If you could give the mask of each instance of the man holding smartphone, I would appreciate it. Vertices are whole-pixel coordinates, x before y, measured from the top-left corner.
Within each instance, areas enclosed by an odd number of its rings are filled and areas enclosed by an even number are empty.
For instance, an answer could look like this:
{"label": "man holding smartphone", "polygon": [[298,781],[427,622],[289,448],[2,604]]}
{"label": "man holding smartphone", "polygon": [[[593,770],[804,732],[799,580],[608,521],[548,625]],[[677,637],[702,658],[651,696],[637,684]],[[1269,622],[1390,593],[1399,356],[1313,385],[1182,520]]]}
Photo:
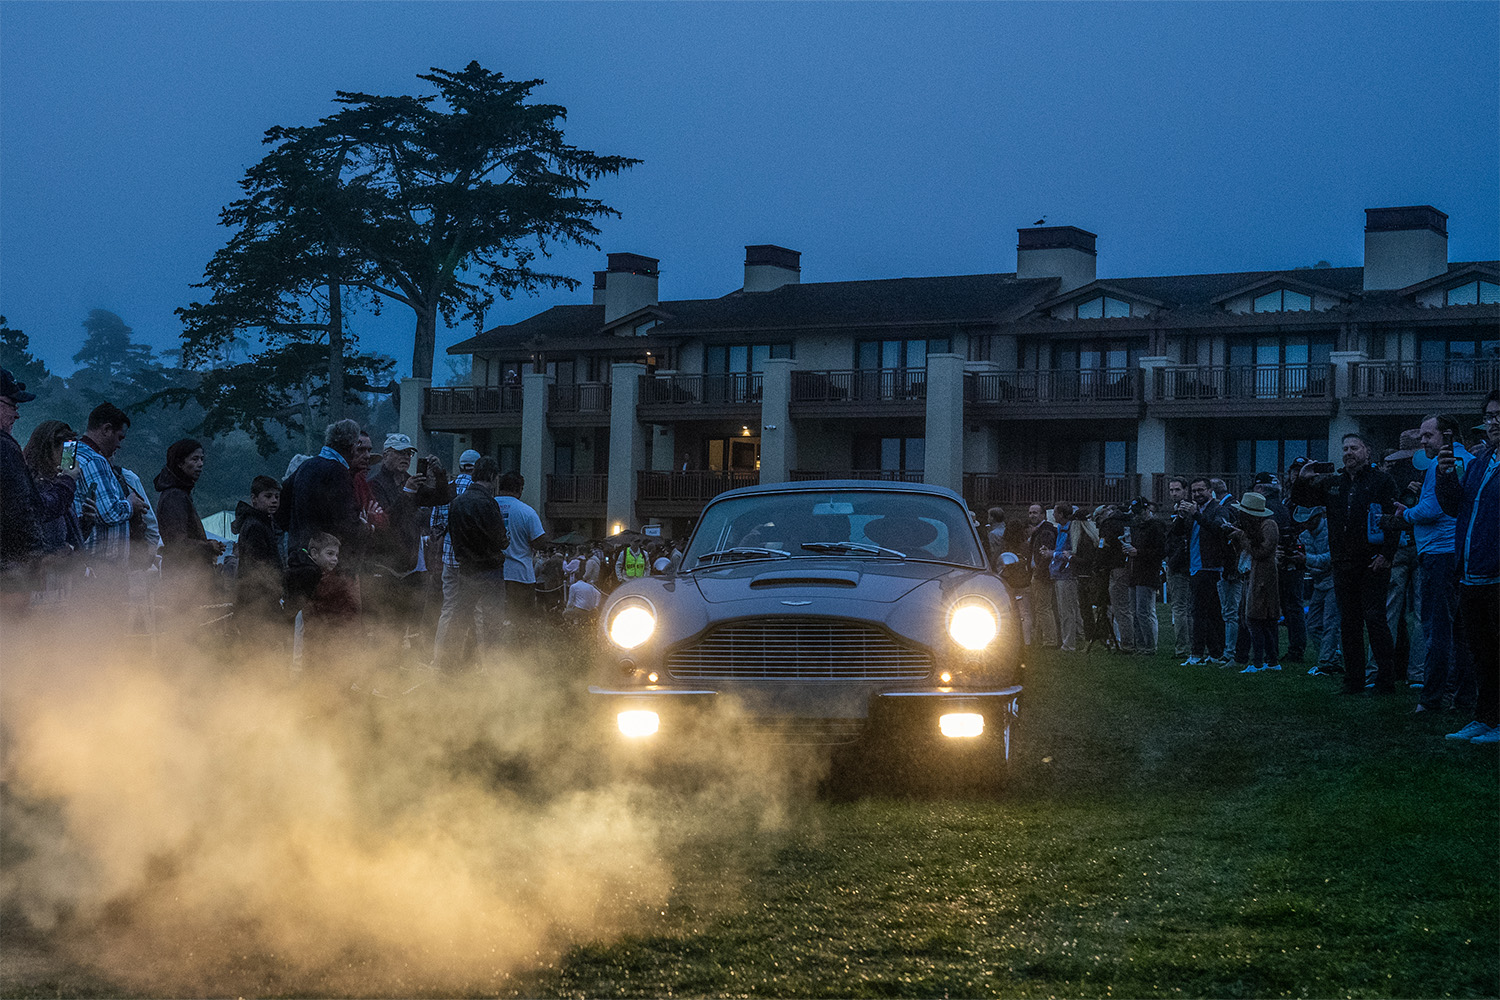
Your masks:
{"label": "man holding smartphone", "polygon": [[1293,503],[1307,507],[1326,507],[1335,596],[1340,612],[1345,668],[1343,690],[1345,694],[1360,694],[1364,689],[1366,631],[1376,666],[1375,692],[1379,694],[1395,693],[1395,649],[1385,610],[1391,567],[1399,539],[1398,533],[1383,530],[1380,519],[1395,512],[1397,492],[1395,480],[1372,463],[1370,446],[1359,433],[1348,433],[1342,439],[1343,471],[1331,474],[1318,472],[1319,462],[1303,465],[1292,487]]}
{"label": "man holding smartphone", "polygon": [[85,515],[84,503],[92,501],[92,527],[84,536],[85,559],[89,574],[95,585],[118,591],[118,596],[123,600],[128,579],[130,548],[130,522],[132,517],[149,509],[146,500],[132,491],[128,493],[110,461],[124,444],[131,418],[114,404],[100,403],[89,415],[85,432],[77,447],[80,487],[75,496],[74,509],[81,522]]}

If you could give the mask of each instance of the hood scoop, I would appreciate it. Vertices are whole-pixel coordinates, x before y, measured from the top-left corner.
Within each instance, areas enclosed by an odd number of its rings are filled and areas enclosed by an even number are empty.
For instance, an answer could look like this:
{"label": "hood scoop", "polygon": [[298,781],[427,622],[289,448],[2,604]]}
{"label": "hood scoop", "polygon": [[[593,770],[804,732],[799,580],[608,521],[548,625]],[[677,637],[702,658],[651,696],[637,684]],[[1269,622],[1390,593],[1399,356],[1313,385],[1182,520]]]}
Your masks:
{"label": "hood scoop", "polygon": [[843,588],[854,588],[859,584],[860,574],[850,571],[823,570],[807,572],[784,571],[761,574],[752,579],[749,584],[750,589],[755,590],[779,587],[796,587],[819,586]]}

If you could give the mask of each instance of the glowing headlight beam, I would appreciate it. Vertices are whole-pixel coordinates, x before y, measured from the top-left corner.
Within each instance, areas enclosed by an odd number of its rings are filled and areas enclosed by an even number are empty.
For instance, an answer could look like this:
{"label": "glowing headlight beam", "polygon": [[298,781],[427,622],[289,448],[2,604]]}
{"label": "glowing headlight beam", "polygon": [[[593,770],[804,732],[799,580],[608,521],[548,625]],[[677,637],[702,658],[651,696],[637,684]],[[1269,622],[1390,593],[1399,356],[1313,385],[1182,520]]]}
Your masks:
{"label": "glowing headlight beam", "polygon": [[617,724],[620,731],[624,736],[631,738],[640,738],[655,734],[659,728],[659,718],[658,713],[648,710],[630,710],[620,712],[617,717]]}
{"label": "glowing headlight beam", "polygon": [[950,738],[971,738],[981,736],[984,730],[984,721],[983,716],[977,713],[946,713],[939,718],[939,727],[943,736]]}
{"label": "glowing headlight beam", "polygon": [[646,607],[636,604],[630,604],[616,612],[610,623],[609,636],[616,645],[625,649],[632,649],[647,641],[653,632],[656,622],[654,614]]}
{"label": "glowing headlight beam", "polygon": [[949,621],[950,636],[963,648],[976,651],[983,649],[993,641],[998,633],[998,625],[995,614],[988,608],[980,604],[964,604],[954,610]]}

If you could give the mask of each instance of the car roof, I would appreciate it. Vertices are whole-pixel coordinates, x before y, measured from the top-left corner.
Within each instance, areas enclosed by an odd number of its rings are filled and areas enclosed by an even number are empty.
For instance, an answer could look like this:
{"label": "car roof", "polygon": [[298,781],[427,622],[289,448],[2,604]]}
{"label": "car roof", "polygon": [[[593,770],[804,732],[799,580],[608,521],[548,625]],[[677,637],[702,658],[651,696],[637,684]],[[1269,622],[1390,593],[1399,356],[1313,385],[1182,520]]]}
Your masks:
{"label": "car roof", "polygon": [[920,493],[948,498],[966,507],[966,502],[960,494],[947,488],[931,484],[877,480],[806,480],[752,485],[726,491],[715,496],[712,502],[740,497],[782,493],[807,492],[825,492],[833,490],[843,490],[869,492]]}

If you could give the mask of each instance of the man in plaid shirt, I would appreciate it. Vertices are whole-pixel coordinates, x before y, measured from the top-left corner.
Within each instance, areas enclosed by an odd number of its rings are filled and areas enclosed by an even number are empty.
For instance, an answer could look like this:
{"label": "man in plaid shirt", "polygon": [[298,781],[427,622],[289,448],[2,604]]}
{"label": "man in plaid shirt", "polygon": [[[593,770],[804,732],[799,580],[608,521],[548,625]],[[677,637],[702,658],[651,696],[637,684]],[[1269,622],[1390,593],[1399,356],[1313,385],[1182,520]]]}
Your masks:
{"label": "man in plaid shirt", "polygon": [[129,416],[107,401],[90,412],[85,433],[77,445],[79,485],[74,497],[74,513],[82,519],[85,515],[84,503],[92,501],[92,527],[83,538],[89,574],[97,579],[124,587],[130,551],[130,519],[148,506],[144,498],[126,490],[110,459],[123,444],[130,424]]}
{"label": "man in plaid shirt", "polygon": [[[458,565],[447,530],[448,505],[442,505],[432,509],[430,521],[430,533],[435,536],[442,534],[442,572],[441,577],[443,600],[435,637],[434,652],[434,662],[440,657],[442,647],[454,615],[458,584]],[[462,453],[459,460],[459,475],[455,477],[453,484],[455,497],[464,493],[473,480],[472,473],[475,465],[480,459],[479,453],[471,449]]]}

